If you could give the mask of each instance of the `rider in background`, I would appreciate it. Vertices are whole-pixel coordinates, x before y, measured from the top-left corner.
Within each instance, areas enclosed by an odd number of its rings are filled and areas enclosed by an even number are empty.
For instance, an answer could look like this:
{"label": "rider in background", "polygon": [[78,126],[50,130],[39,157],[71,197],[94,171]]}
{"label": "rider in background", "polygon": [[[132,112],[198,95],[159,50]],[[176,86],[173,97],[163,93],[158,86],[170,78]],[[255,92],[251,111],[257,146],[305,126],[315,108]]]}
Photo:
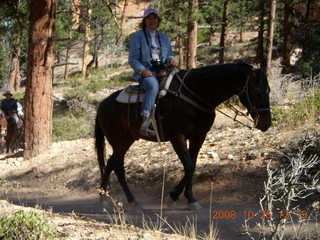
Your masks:
{"label": "rider in background", "polygon": [[17,126],[17,128],[20,128],[21,126],[19,119],[21,119],[22,122],[24,117],[22,110],[22,107],[20,103],[14,98],[12,96],[14,95],[9,91],[7,91],[2,95],[6,97],[4,98],[6,99],[2,100],[0,107],[3,112],[8,118],[10,115],[15,122]]}
{"label": "rider in background", "polygon": [[155,74],[158,74],[165,66],[172,67],[176,66],[176,61],[172,49],[171,43],[167,35],[162,32],[156,30],[159,26],[161,20],[158,11],[152,8],[149,8],[144,11],[143,19],[141,25],[142,30],[135,33],[131,39],[129,51],[129,64],[134,70],[133,79],[139,81],[140,85],[145,91],[144,100],[141,106],[140,114],[143,119],[140,129],[140,133],[143,135],[148,136],[148,129],[150,122],[151,114],[159,89],[159,84]]}

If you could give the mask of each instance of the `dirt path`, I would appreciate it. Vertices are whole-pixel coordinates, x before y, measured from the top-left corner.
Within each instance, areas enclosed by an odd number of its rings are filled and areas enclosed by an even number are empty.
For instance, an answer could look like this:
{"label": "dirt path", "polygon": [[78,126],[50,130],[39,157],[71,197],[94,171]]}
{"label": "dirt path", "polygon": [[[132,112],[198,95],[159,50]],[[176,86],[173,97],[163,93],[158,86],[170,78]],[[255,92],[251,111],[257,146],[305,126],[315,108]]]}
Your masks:
{"label": "dirt path", "polygon": [[[219,115],[201,150],[194,179],[194,189],[195,195],[203,206],[203,210],[195,213],[187,210],[185,197],[181,196],[176,206],[170,210],[165,204],[163,211],[163,215],[170,225],[185,225],[188,219],[195,219],[199,232],[208,230],[209,222],[215,213],[225,214],[232,211],[237,214],[235,219],[228,219],[224,216],[213,220],[219,230],[221,239],[249,239],[241,234],[244,218],[244,211],[258,211],[258,199],[261,193],[265,176],[265,166],[267,161],[279,157],[285,139],[289,138],[290,132],[282,133],[275,129],[262,133],[256,130],[250,130],[235,124]],[[0,199],[8,199],[19,205],[40,205],[45,208],[52,208],[54,212],[63,213],[69,213],[74,212],[81,216],[105,222],[110,222],[109,215],[102,211],[104,207],[109,213],[113,213],[113,205],[109,199],[109,206],[102,206],[96,190],[99,185],[99,174],[93,144],[93,139],[79,139],[79,140],[55,143],[48,151],[29,161],[24,161],[19,153],[13,156],[3,156],[0,162],[1,170]],[[144,214],[156,223],[156,214],[160,214],[161,187],[163,168],[163,163],[166,162],[166,170],[165,193],[167,193],[182,176],[183,169],[173,150],[167,142],[160,146],[154,142],[137,141],[126,155],[126,170],[128,181],[137,200],[147,210]],[[113,173],[111,179],[112,189],[110,193],[113,198],[125,203],[124,195]],[[134,213],[127,212],[128,220],[137,226],[143,226],[141,216]],[[110,147],[107,146],[107,156],[111,153]],[[210,198],[212,198],[212,204],[210,208]],[[173,231],[167,226],[169,232]]]}

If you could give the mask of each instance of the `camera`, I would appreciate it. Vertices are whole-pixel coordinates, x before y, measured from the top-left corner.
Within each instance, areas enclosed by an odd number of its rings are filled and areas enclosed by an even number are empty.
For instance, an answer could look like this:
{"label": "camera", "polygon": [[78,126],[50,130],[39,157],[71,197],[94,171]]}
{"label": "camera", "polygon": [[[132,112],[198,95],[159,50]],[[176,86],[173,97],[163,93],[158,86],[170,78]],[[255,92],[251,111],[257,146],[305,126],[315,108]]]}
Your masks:
{"label": "camera", "polygon": [[151,62],[152,66],[155,68],[159,69],[160,68],[164,68],[164,66],[163,62],[159,59],[152,59]]}

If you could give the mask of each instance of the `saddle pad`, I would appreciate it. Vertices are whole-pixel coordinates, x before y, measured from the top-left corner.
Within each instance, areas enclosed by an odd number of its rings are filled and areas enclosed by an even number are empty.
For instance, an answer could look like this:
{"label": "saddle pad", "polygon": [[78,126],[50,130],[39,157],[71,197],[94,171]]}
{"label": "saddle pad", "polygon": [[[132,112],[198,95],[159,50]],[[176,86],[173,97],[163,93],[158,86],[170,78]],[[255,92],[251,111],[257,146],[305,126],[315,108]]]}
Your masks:
{"label": "saddle pad", "polygon": [[144,90],[137,84],[133,84],[135,85],[130,85],[122,90],[118,96],[117,95],[116,101],[120,102],[121,103],[130,103],[143,102],[144,96]]}

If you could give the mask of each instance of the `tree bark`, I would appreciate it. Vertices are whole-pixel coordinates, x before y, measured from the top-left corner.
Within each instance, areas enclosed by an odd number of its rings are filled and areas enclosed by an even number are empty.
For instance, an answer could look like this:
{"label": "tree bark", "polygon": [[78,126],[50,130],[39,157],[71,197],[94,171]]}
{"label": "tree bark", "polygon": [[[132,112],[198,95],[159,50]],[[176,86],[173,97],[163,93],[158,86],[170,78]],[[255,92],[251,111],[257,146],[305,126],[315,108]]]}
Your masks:
{"label": "tree bark", "polygon": [[68,42],[66,52],[65,61],[66,63],[64,71],[64,80],[67,81],[69,77],[69,59],[71,44],[71,42]]}
{"label": "tree bark", "polygon": [[307,0],[306,7],[305,23],[304,36],[304,48],[302,49],[306,49],[308,48],[308,44],[310,40],[310,37],[312,33],[310,31],[311,29],[310,24],[311,20],[310,20],[312,15],[313,9],[315,2],[315,0]]}
{"label": "tree bark", "polygon": [[210,33],[209,46],[212,46],[214,41],[215,29],[214,24],[216,19],[214,18],[216,17],[211,17],[210,22]]}
{"label": "tree bark", "polygon": [[25,103],[25,147],[24,156],[26,160],[37,155],[42,151],[48,149],[52,142],[52,110],[53,106],[52,93],[52,80],[53,72],[52,67],[54,63],[54,39],[53,41],[55,26],[55,14],[56,0],[31,0],[30,9],[30,21],[29,31],[27,77]]}
{"label": "tree bark", "polygon": [[256,62],[261,64],[259,65],[265,67],[265,63],[264,48],[264,25],[265,5],[265,0],[260,0],[259,7],[259,26],[258,39],[258,43],[256,53]]}
{"label": "tree bark", "polygon": [[282,72],[283,74],[290,73],[291,69],[290,63],[291,43],[291,32],[292,12],[292,0],[285,0],[284,4],[284,10],[283,29],[283,44],[282,63]]}
{"label": "tree bark", "polygon": [[8,85],[8,89],[12,91],[19,91],[20,87],[20,65],[19,58],[21,50],[20,41],[20,37],[18,34],[16,37],[15,35],[14,43],[12,47],[11,60],[11,62],[9,70]]}
{"label": "tree bark", "polygon": [[187,57],[188,55],[187,64],[187,69],[189,69],[196,68],[196,64],[197,44],[197,21],[195,18],[194,14],[197,10],[198,6],[198,0],[189,0],[189,14],[188,19],[189,17],[188,24],[188,52]]}
{"label": "tree bark", "polygon": [[219,63],[224,63],[224,57],[225,47],[227,35],[228,16],[229,1],[230,0],[225,0],[224,3],[223,10],[223,14],[222,21],[223,23],[221,31],[220,41],[219,58]]}
{"label": "tree bark", "polygon": [[83,46],[82,73],[84,79],[86,79],[88,75],[88,57],[90,52],[90,48],[89,44],[91,39],[91,31],[90,24],[88,20],[89,18],[90,20],[91,11],[92,11],[89,7],[90,0],[88,0],[87,5],[86,13],[85,14],[87,19],[84,20],[84,31]]}
{"label": "tree bark", "polygon": [[72,8],[71,6],[72,10],[72,25],[71,29],[74,30],[78,30],[80,26],[80,17],[81,13],[80,10],[81,0],[72,0]]}
{"label": "tree bark", "polygon": [[183,43],[182,34],[180,33],[178,33],[176,40],[176,42],[178,50],[179,59],[178,61],[178,65],[180,69],[183,69],[184,65],[184,54]]}
{"label": "tree bark", "polygon": [[274,35],[275,21],[276,5],[277,1],[275,0],[270,0],[270,4],[269,21],[268,31],[267,46],[267,52],[266,71],[266,76],[269,77],[270,77],[271,73],[272,53],[273,47],[273,39]]}

